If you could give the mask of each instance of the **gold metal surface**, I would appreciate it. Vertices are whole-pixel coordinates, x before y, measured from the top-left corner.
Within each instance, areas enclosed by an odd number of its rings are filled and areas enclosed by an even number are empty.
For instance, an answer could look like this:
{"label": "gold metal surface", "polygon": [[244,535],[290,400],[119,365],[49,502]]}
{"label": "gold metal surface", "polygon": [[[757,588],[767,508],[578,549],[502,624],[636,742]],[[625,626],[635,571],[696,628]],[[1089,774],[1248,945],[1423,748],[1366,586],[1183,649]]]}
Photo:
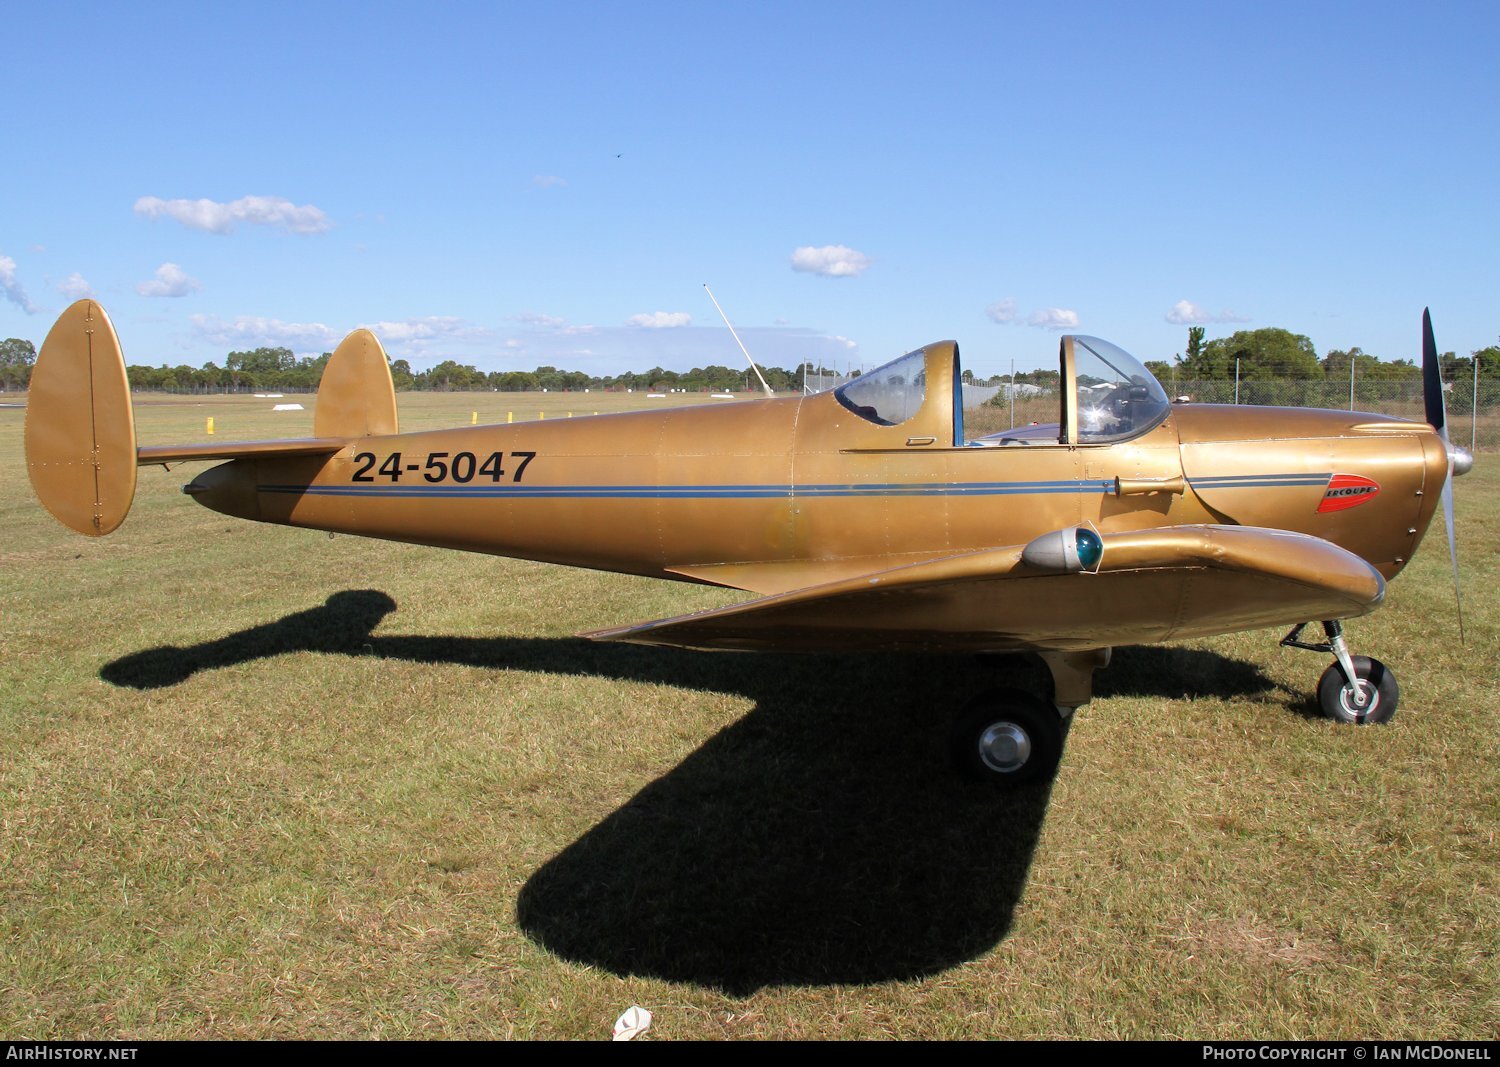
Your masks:
{"label": "gold metal surface", "polygon": [[[222,458],[187,487],[196,503],[247,519],[745,589],[759,598],[714,612],[598,631],[594,638],[718,648],[1045,650],[1057,672],[1083,671],[1067,654],[1138,642],[1361,615],[1379,605],[1387,579],[1409,561],[1437,505],[1448,462],[1440,438],[1425,424],[1346,412],[1177,405],[1146,432],[1108,444],[1080,443],[1073,339],[1063,338],[1058,436],[973,444],[956,438],[957,345],[943,341],[920,350],[926,399],[909,419],[887,426],[843,405],[835,394],[400,434],[386,357],[374,335],[358,330],[341,344],[324,371],[310,440],[136,448],[121,353],[103,310],[85,300],[63,314],[38,360],[27,427],[28,468],[43,504],[73,530],[102,534],[124,520],[138,464]],[[1096,573],[1043,573],[1021,562],[1021,548],[1043,533],[1093,526],[1105,547]]]}
{"label": "gold metal surface", "polygon": [[77,301],[63,312],[47,336],[31,375],[24,435],[28,473],[39,500],[52,515],[69,528],[92,537],[110,533],[124,521],[131,505],[136,483],[136,442],[125,366],[115,331],[102,307],[88,299]]}

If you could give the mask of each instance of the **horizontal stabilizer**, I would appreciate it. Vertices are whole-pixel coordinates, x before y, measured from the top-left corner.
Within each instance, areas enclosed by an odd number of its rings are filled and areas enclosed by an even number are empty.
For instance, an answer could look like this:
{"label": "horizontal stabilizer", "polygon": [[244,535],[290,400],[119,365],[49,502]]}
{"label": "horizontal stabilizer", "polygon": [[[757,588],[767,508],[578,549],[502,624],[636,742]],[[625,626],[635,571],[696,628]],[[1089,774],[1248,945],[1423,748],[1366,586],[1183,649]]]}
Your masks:
{"label": "horizontal stabilizer", "polygon": [[1060,572],[1023,561],[1021,545],[941,558],[762,598],[726,608],[585,634],[592,639],[703,648],[807,650],[979,651],[1088,649],[1360,615],[1372,610],[1384,596],[1384,579],[1367,562],[1319,537],[1251,527],[1199,525],[1105,534],[1097,572]]}
{"label": "horizontal stabilizer", "polygon": [[308,438],[299,439],[158,446],[142,446],[137,451],[137,463],[142,466],[197,460],[219,460],[252,457],[270,457],[332,454],[348,444],[344,438]]}
{"label": "horizontal stabilizer", "polygon": [[36,495],[51,514],[69,528],[92,537],[110,533],[124,521],[133,500],[137,467],[188,461],[331,455],[358,438],[397,432],[396,400],[388,360],[379,340],[368,330],[356,329],[343,340],[325,365],[314,414],[314,437],[306,439],[137,446],[128,378],[119,339],[103,307],[86,298],[65,309],[47,336],[31,375],[25,429],[27,468]]}

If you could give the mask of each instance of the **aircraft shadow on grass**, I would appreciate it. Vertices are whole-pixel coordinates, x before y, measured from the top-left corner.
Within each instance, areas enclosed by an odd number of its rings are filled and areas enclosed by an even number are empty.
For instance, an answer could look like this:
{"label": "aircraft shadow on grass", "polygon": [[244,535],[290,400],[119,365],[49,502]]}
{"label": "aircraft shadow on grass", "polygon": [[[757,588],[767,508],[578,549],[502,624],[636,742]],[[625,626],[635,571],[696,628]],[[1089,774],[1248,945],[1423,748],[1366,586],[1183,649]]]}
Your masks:
{"label": "aircraft shadow on grass", "polygon": [[[756,702],[753,711],[724,729],[537,870],[519,893],[516,920],[529,937],[561,957],[616,973],[685,982],[743,995],[769,985],[879,982],[929,976],[985,954],[1007,936],[1050,802],[1047,784],[1003,793],[957,780],[945,758],[947,719],[964,698],[996,684],[1035,688],[1043,674],[1022,657],[980,663],[973,658],[702,653],[554,638],[376,636],[372,632],[397,605],[384,592],[340,591],[321,606],[189,648],[164,647],[135,653],[105,665],[100,677],[116,685],[148,690],[177,684],[202,671],[301,650],[490,668],[573,674],[741,694]],[[1200,649],[1126,648],[1100,677],[1100,695],[1243,695],[1277,688],[1254,666]]]}

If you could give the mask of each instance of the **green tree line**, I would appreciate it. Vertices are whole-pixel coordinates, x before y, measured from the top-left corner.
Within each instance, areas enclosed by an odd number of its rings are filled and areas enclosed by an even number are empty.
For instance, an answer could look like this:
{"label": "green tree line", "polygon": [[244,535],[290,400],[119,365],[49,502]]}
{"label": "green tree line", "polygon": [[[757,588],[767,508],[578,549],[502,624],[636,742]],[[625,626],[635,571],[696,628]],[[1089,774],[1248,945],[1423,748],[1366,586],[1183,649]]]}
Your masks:
{"label": "green tree line", "polygon": [[[581,391],[585,389],[668,391],[757,391],[761,388],[753,372],[715,365],[678,372],[656,367],[646,371],[603,376],[545,366],[530,371],[512,370],[487,372],[448,359],[427,370],[414,371],[406,358],[391,361],[393,384],[402,391]],[[210,361],[199,367],[127,365],[127,376],[132,389],[197,392],[258,391],[315,391],[331,353],[299,358],[287,347],[230,352],[222,366]],[[31,342],[13,338],[0,343],[0,389],[26,389],[37,352]],[[777,392],[801,391],[801,369],[762,368],[768,384]]]}
{"label": "green tree line", "polygon": [[[1186,353],[1177,355],[1173,363],[1148,360],[1147,367],[1161,380],[1229,381],[1238,376],[1241,381],[1310,380],[1348,381],[1352,367],[1356,380],[1420,381],[1421,369],[1418,359],[1381,360],[1356,346],[1345,350],[1333,349],[1320,359],[1309,337],[1278,328],[1239,331],[1228,337],[1204,341],[1204,327],[1189,327]],[[1477,363],[1481,375],[1500,374],[1500,345],[1491,345],[1461,358],[1451,351],[1439,355],[1444,378],[1447,382],[1469,377]]]}
{"label": "green tree line", "polygon": [[[1153,359],[1145,364],[1160,379],[1228,381],[1238,372],[1241,380],[1348,380],[1352,361],[1357,380],[1416,381],[1421,375],[1416,359],[1381,360],[1356,348],[1332,350],[1320,358],[1308,337],[1277,328],[1239,331],[1228,337],[1205,341],[1203,327],[1189,327],[1187,350],[1170,362]],[[585,389],[665,391],[756,391],[760,386],[749,371],[715,365],[679,372],[658,368],[603,377],[544,365],[533,370],[484,371],[448,359],[427,370],[414,371],[406,358],[391,362],[393,382],[399,391],[581,391]],[[298,358],[289,348],[262,348],[228,353],[223,367],[211,361],[199,366],[127,366],[127,373],[132,389],[201,392],[248,391],[315,391],[330,353]],[[37,352],[29,340],[10,338],[0,343],[0,390],[25,390]],[[1448,351],[1440,356],[1445,380],[1465,380],[1477,365],[1482,376],[1500,375],[1499,344],[1473,351],[1465,358]],[[803,372],[765,367],[766,381],[778,392],[799,391]],[[1016,380],[1055,385],[1056,371],[1035,371],[1017,375]]]}

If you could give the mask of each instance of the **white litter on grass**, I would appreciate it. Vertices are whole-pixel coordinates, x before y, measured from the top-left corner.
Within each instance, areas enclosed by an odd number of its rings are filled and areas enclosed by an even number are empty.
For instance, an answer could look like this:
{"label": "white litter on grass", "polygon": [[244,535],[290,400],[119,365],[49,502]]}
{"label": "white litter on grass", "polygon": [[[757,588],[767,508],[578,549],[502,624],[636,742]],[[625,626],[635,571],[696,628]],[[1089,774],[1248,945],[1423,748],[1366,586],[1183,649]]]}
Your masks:
{"label": "white litter on grass", "polygon": [[640,1006],[631,1006],[615,1021],[612,1041],[628,1041],[650,1029],[652,1021],[652,1012]]}
{"label": "white litter on grass", "polygon": [[296,403],[288,403],[284,404],[278,404],[273,406],[273,411],[280,411],[303,410],[303,405]]}

